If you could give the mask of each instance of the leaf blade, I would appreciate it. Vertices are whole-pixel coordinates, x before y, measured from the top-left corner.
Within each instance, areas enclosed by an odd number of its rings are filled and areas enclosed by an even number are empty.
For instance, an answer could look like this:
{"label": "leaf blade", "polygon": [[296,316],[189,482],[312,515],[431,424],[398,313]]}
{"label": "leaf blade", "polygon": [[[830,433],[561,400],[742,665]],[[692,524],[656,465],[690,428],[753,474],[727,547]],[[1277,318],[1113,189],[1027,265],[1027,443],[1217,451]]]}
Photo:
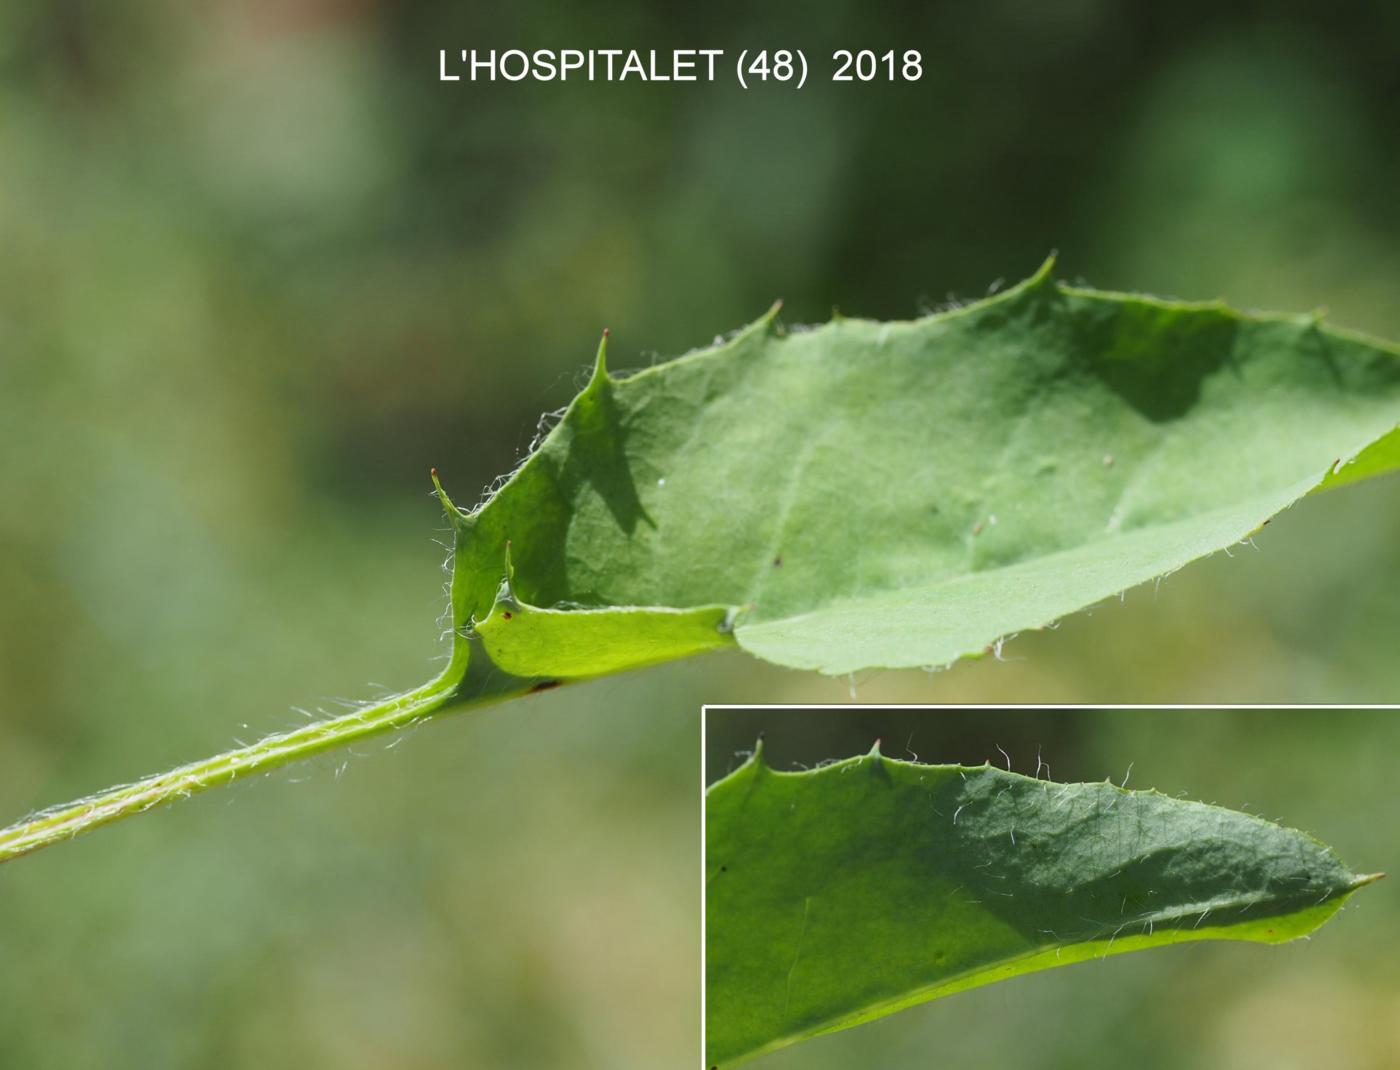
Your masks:
{"label": "leaf blade", "polygon": [[756,758],[707,792],[707,1065],[725,1067],[798,1040],[858,1024],[914,1004],[1034,970],[1142,948],[1200,939],[1282,942],[1307,934],[1327,920],[1353,891],[1374,878],[1355,875],[1312,838],[1245,814],[1102,784],[1060,785],[984,767],[923,766],[886,759],[876,753],[802,774],[775,773]]}
{"label": "leaf blade", "polygon": [[[534,455],[481,508],[458,517],[453,609],[459,633],[468,633],[497,607],[505,546],[515,552],[514,595],[524,606],[595,614],[728,607],[739,647],[778,664],[840,674],[862,668],[938,665],[979,652],[1010,632],[1034,628],[1240,541],[1308,492],[1400,468],[1400,355],[1392,346],[1322,326],[1315,317],[1249,317],[1215,302],[1191,304],[1069,288],[1053,283],[1048,265],[1020,286],[966,309],[906,324],[842,319],[813,330],[783,334],[770,314],[721,345],[621,379],[609,376],[601,349],[593,377]],[[645,662],[646,617],[634,614],[613,628],[616,643],[600,664],[554,664],[543,645],[511,669],[519,675],[587,675]],[[640,647],[636,659],[625,655],[629,625]]]}

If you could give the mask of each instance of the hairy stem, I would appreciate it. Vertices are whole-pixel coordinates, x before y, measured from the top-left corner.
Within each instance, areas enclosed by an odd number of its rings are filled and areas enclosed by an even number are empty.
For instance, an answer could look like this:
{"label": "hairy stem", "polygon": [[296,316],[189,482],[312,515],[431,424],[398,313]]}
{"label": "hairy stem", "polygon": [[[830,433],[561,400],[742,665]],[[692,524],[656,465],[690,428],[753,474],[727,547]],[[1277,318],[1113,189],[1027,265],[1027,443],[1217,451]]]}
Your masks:
{"label": "hairy stem", "polygon": [[331,719],[321,721],[109,790],[76,802],[45,810],[0,831],[0,864],[118,820],[375,735],[405,728],[444,709],[486,705],[541,688],[539,684],[511,677],[499,678],[470,697],[463,695],[461,673],[451,671],[421,687]]}

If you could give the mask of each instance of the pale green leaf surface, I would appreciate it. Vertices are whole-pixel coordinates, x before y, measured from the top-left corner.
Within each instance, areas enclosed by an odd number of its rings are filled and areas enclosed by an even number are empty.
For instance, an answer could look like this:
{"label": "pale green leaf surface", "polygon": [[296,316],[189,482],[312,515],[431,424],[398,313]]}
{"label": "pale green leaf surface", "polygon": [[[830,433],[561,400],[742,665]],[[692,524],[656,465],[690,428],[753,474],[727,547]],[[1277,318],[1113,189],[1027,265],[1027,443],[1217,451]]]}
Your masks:
{"label": "pale green leaf surface", "polygon": [[[785,332],[772,314],[721,345],[620,379],[608,375],[601,350],[593,378],[540,446],[493,496],[470,514],[448,507],[457,531],[452,606],[460,635],[479,630],[503,669],[526,678],[594,675],[732,642],[769,661],[836,674],[862,668],[939,665],[983,650],[1006,634],[1033,628],[1240,541],[1308,491],[1400,468],[1400,353],[1385,344],[1323,326],[1316,317],[1247,316],[1216,303],[1190,304],[1066,288],[1051,280],[1050,265],[1013,290],[957,311],[899,324],[840,319],[815,329]],[[510,591],[516,605],[554,613],[496,614],[508,541],[516,561]],[[637,609],[703,611],[660,617]]]}
{"label": "pale green leaf surface", "polygon": [[988,767],[926,766],[869,755],[801,773],[775,773],[759,755],[708,790],[706,848],[707,1064],[723,1068],[794,1041],[858,1024],[916,1003],[1024,973],[1126,951],[1191,940],[1228,939],[1278,943],[1307,934],[1329,918],[1352,891],[1373,878],[1356,876],[1313,838],[1244,813],[1105,784],[1057,784]]}
{"label": "pale green leaf surface", "polygon": [[489,617],[478,626],[485,650],[495,665],[514,675],[528,677],[546,663],[552,675],[566,678],[596,675],[661,662],[732,645],[733,641],[726,623],[730,611],[725,607],[700,607],[689,610],[662,608],[622,608],[614,610],[551,610],[505,601],[497,603]]}

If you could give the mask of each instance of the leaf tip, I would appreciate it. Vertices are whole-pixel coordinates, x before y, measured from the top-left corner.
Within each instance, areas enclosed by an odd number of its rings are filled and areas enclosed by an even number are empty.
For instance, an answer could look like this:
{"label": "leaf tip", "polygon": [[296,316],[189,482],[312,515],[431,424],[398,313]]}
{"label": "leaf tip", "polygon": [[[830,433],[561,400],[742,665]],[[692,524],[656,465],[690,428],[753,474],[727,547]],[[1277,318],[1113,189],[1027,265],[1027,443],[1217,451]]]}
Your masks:
{"label": "leaf tip", "polygon": [[442,485],[438,470],[435,466],[430,469],[430,477],[434,487],[434,491],[448,516],[456,523],[468,520],[467,516],[455,506]]}
{"label": "leaf tip", "polygon": [[766,770],[769,768],[765,753],[765,733],[759,732],[757,736],[754,748],[749,759],[749,763],[759,770]]}
{"label": "leaf tip", "polygon": [[1053,271],[1056,265],[1058,257],[1058,251],[1052,249],[1040,266],[1025,283],[1026,288],[1034,288],[1046,285],[1053,285]]}
{"label": "leaf tip", "polygon": [[1386,877],[1386,872],[1379,872],[1375,873],[1358,875],[1353,878],[1349,885],[1349,890],[1354,891],[1360,888],[1379,881]]}
{"label": "leaf tip", "polygon": [[605,327],[602,332],[595,358],[593,373],[587,386],[590,390],[598,383],[608,381],[607,360],[607,346],[610,335],[610,329]]}
{"label": "leaf tip", "polygon": [[503,553],[503,571],[493,607],[489,616],[494,616],[496,606],[503,609],[502,617],[505,621],[511,619],[512,611],[518,611],[523,607],[517,597],[514,588],[515,569],[513,564],[511,540],[506,539]]}

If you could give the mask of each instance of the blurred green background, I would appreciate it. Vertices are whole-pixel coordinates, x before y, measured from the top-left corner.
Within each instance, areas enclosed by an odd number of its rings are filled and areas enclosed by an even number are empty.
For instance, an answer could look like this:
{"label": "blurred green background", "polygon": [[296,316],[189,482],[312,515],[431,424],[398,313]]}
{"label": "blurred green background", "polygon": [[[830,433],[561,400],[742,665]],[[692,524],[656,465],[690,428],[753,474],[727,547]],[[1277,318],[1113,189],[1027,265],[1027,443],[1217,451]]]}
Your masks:
{"label": "blurred green background", "polygon": [[[529,446],[539,414],[566,404],[606,324],[618,370],[681,352],[756,317],[781,295],[790,323],[847,313],[904,318],[1030,273],[1053,247],[1068,279],[1292,311],[1327,305],[1335,322],[1400,338],[1400,82],[1398,6],[1057,3],[912,4],[822,0],[797,16],[724,1],[692,10],[622,1],[517,7],[361,0],[234,0],[216,5],[5,0],[0,18],[0,819],[298,723],[298,714],[422,681],[438,654],[443,522],[427,491],[430,464],[464,502]],[[1241,551],[1007,645],[1006,660],[836,682],[720,656],[556,693],[425,728],[104,831],[0,870],[0,1067],[653,1067],[690,1065],[699,1043],[698,707],[701,701],[1384,701],[1400,694],[1400,481],[1392,478],[1303,503]],[[883,1066],[923,1065],[947,1044],[1010,1043],[1024,1066],[1116,1065],[1130,1043],[1144,1066],[1199,1066],[1198,1037],[1298,1026],[1240,955],[1185,985],[1170,961],[1110,964],[1144,1003],[1171,976],[1177,1026],[1149,1046],[1098,1001],[1133,997],[1038,979],[982,994],[980,1026],[912,1013]],[[1111,718],[1056,745],[1114,770],[1160,746],[1180,755],[1156,786],[1210,793],[1185,774],[1239,779],[1241,802],[1280,792],[1288,814],[1372,867],[1393,824],[1369,809],[1396,743],[1386,720],[1319,715],[1317,731],[1274,735],[1240,719],[1158,718],[1121,753]],[[834,48],[923,49],[921,83],[742,90],[733,85],[439,84],[439,47],[803,47],[820,67]],[[1266,985],[1311,994],[1328,1029],[1346,1037],[1393,1018],[1400,980],[1356,954],[1315,975],[1308,952],[1272,959]],[[1384,899],[1378,892],[1327,944],[1383,948]],[[1393,1066],[1382,1041],[1333,1066]]]}

